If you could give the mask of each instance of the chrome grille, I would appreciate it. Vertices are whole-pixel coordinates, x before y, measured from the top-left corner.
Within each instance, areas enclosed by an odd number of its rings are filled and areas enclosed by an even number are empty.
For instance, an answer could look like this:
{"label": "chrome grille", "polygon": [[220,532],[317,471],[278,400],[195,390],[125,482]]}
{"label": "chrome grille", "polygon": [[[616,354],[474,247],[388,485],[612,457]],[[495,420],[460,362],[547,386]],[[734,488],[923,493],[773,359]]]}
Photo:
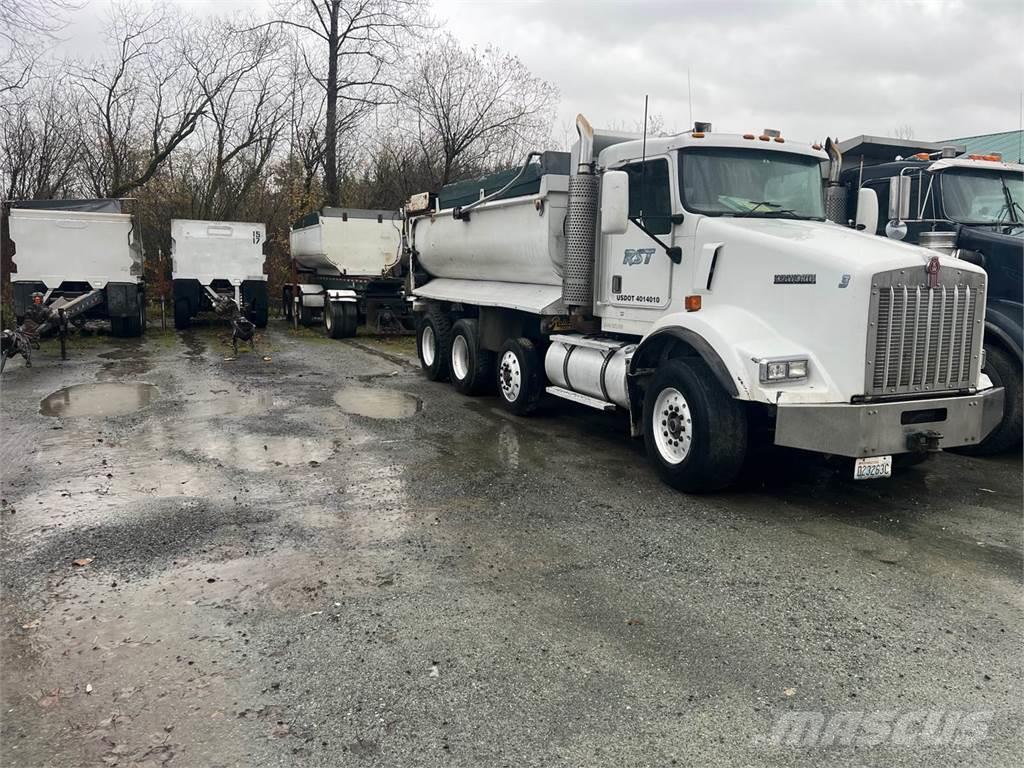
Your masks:
{"label": "chrome grille", "polygon": [[985,275],[946,267],[940,271],[938,287],[929,288],[924,265],[919,268],[879,273],[873,277],[868,337],[866,386],[868,395],[884,395],[959,390],[976,386],[983,333]]}

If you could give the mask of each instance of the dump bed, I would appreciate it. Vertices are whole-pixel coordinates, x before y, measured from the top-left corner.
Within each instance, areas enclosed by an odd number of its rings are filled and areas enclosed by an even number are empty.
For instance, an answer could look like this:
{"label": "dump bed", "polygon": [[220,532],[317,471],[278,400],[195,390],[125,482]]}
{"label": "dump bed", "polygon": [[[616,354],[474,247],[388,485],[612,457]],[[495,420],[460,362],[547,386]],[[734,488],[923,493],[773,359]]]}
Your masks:
{"label": "dump bed", "polygon": [[176,280],[185,279],[197,279],[202,285],[208,285],[214,280],[244,281],[251,280],[265,280],[263,245],[266,239],[265,224],[258,223],[186,220],[172,220],[171,225],[173,268],[172,278]]}
{"label": "dump bed", "polygon": [[108,283],[140,282],[142,278],[142,250],[134,238],[132,216],[128,214],[90,210],[69,210],[56,208],[12,207],[10,211],[10,237],[15,245],[13,261],[16,268],[11,280],[41,282],[51,290],[66,282],[87,282],[94,288],[102,288]]}
{"label": "dump bed", "polygon": [[401,226],[394,211],[326,208],[321,212],[310,214],[290,234],[291,256],[299,266],[325,274],[368,277],[381,277],[399,260],[401,243]]}

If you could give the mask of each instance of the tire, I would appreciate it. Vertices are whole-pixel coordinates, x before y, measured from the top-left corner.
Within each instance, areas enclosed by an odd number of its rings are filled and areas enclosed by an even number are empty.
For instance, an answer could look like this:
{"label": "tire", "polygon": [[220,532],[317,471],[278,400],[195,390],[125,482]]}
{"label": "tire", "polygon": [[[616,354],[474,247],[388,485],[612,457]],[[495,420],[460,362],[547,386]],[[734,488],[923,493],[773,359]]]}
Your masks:
{"label": "tire", "polygon": [[541,357],[532,341],[524,337],[507,340],[496,357],[496,380],[499,399],[505,408],[516,415],[526,415],[536,409],[543,393],[545,379]]}
{"label": "tire", "polygon": [[142,336],[145,326],[145,306],[140,293],[139,310],[136,316],[123,318],[122,330],[125,336],[134,338]]}
{"label": "tire", "polygon": [[299,321],[301,325],[307,327],[313,324],[313,309],[304,305],[300,305],[299,314]]}
{"label": "tire", "polygon": [[333,339],[339,339],[354,336],[358,323],[358,309],[355,302],[331,302],[324,308],[324,323],[325,335]]}
{"label": "tire", "polygon": [[465,318],[456,322],[452,329],[452,339],[449,363],[450,378],[453,386],[460,393],[469,396],[477,395],[485,392],[494,383],[495,355],[492,351],[481,349],[479,343],[478,321],[474,319]]}
{"label": "tire", "polygon": [[344,322],[343,327],[343,331],[346,337],[352,337],[356,336],[359,320],[358,304],[355,302],[346,302],[342,304]]}
{"label": "tire", "polygon": [[670,359],[659,367],[646,390],[643,411],[644,438],[648,457],[661,479],[673,488],[690,493],[702,493],[725,489],[738,479],[747,452],[748,422],[745,406],[728,395],[703,361]]}
{"label": "tire", "polygon": [[182,298],[175,301],[174,308],[174,325],[176,330],[184,330],[189,328],[191,324],[191,309],[188,301]]}
{"label": "tire", "polygon": [[257,327],[262,329],[267,327],[269,316],[269,309],[266,303],[259,303],[258,301],[248,314],[250,321]]}
{"label": "tire", "polygon": [[437,306],[433,306],[422,316],[417,332],[417,352],[423,369],[430,381],[445,381],[449,376],[449,364],[452,334],[452,322]]}
{"label": "tire", "polygon": [[111,335],[115,337],[123,338],[128,336],[127,325],[127,318],[117,317],[110,317],[111,331]]}
{"label": "tire", "polygon": [[1002,346],[986,345],[986,366],[984,371],[991,379],[995,387],[1004,387],[1004,407],[1002,419],[988,436],[976,445],[955,449],[961,453],[976,456],[988,456],[1010,451],[1020,451],[1022,440],[1022,382],[1022,370],[1020,361]]}

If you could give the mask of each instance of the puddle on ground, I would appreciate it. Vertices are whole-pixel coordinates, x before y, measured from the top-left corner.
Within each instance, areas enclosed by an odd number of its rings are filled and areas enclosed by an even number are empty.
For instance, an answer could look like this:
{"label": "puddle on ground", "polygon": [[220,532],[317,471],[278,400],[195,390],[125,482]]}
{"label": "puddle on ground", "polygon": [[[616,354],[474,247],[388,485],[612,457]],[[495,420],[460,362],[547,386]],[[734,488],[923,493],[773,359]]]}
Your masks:
{"label": "puddle on ground", "polygon": [[334,396],[334,401],[347,413],[378,419],[397,419],[406,418],[416,414],[422,409],[422,403],[420,399],[410,394],[392,390],[358,387],[347,387],[337,391]]}
{"label": "puddle on ground", "polygon": [[115,416],[134,412],[148,405],[156,397],[157,387],[151,384],[106,382],[74,385],[57,391],[44,398],[40,404],[40,414],[52,417]]}

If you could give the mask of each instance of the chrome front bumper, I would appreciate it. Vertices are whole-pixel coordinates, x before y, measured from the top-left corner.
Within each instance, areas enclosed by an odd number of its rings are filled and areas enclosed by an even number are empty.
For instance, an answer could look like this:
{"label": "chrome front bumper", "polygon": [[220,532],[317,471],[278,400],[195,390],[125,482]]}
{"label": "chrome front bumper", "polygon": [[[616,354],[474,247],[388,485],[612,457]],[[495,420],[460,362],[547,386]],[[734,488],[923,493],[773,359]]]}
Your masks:
{"label": "chrome front bumper", "polygon": [[775,444],[830,454],[852,457],[862,457],[908,453],[917,436],[938,434],[938,447],[947,448],[976,444],[989,434],[1002,418],[1004,390],[1000,388],[992,388],[975,394],[943,398],[855,404],[798,404],[777,406]]}

